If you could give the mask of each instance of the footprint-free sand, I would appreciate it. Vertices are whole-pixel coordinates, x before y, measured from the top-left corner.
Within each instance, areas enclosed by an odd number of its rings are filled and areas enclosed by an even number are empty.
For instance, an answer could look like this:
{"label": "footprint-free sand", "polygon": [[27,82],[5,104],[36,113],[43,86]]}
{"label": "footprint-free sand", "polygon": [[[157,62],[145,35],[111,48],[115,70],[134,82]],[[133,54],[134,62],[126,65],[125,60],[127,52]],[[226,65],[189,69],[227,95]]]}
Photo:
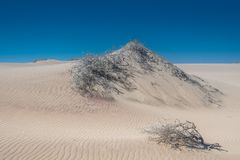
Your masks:
{"label": "footprint-free sand", "polygon": [[[116,101],[107,101],[99,99],[89,99],[83,97],[72,89],[70,70],[74,62],[64,62],[52,63],[27,63],[23,64],[7,63],[0,63],[0,160],[138,160],[181,159],[185,160],[200,159],[206,160],[211,159],[240,159],[240,64],[178,64],[178,66],[186,72],[200,77],[224,93],[222,98],[221,107],[210,107],[198,105],[200,107],[177,107],[177,104],[171,105],[162,103],[158,105],[155,103],[152,104],[125,98],[116,98]],[[179,150],[175,150],[165,145],[159,145],[148,140],[148,136],[142,132],[142,128],[165,119],[171,121],[176,119],[193,121],[197,126],[199,130],[206,142],[215,143],[220,143],[228,152],[211,151]],[[188,101],[195,103],[195,99],[192,99],[190,95]],[[131,96],[138,96],[136,93]]]}

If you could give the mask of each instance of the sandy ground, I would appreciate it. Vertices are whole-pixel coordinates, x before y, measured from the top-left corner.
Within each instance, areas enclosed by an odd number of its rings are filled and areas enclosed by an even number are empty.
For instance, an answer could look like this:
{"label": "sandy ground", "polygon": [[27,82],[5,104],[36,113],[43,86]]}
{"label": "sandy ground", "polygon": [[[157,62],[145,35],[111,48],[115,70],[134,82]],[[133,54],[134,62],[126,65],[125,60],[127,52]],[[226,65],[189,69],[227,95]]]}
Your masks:
{"label": "sandy ground", "polygon": [[[95,100],[84,98],[72,90],[71,82],[69,70],[72,64],[71,63],[11,64],[0,63],[0,160],[51,160],[129,160],[190,159],[240,159],[240,93],[240,64],[179,64],[178,66],[188,73],[196,75],[206,80],[224,93],[222,107],[218,108],[210,108],[202,106],[191,108],[187,108],[165,105],[148,105],[143,103],[120,98],[115,102],[108,102],[96,99]],[[148,140],[148,136],[142,133],[142,129],[163,119],[171,121],[176,119],[193,121],[196,124],[206,141],[211,143],[218,142],[229,152],[209,151],[200,151],[176,150],[164,145],[158,145]]]}

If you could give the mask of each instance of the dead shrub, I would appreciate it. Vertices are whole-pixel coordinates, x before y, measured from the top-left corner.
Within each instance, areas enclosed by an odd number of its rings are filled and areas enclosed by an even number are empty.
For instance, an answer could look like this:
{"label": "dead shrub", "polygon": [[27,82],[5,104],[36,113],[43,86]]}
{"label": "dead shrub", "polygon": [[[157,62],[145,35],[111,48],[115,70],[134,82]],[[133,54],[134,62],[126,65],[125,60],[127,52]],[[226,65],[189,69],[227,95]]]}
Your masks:
{"label": "dead shrub", "polygon": [[211,150],[214,149],[221,151],[223,150],[221,145],[217,143],[210,144],[205,142],[202,136],[197,129],[195,124],[192,122],[187,121],[183,123],[179,121],[175,121],[174,123],[169,123],[161,124],[159,123],[155,125],[149,127],[145,129],[144,130],[145,133],[150,134],[150,139],[156,142],[159,144],[163,143],[164,144],[170,145],[172,148],[179,149],[182,147],[185,147],[193,149]]}

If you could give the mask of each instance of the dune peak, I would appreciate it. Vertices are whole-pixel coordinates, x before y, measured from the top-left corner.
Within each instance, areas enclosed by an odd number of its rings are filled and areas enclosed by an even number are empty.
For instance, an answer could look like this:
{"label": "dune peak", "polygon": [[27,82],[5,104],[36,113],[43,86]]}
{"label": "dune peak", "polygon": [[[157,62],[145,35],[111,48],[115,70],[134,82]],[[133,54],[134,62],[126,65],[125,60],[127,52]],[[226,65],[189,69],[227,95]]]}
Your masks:
{"label": "dune peak", "polygon": [[145,51],[149,50],[141,43],[135,40],[131,41],[129,41],[126,45],[121,48],[125,50],[135,51],[142,50],[147,50]]}

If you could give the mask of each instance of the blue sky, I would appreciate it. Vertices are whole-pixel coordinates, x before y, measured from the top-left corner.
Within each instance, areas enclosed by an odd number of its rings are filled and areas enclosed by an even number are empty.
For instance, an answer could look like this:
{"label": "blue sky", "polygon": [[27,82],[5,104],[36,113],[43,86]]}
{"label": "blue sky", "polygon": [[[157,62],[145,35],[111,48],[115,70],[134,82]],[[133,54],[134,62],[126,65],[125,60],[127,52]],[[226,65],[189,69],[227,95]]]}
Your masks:
{"label": "blue sky", "polygon": [[34,59],[45,58],[52,58],[65,60],[82,56],[87,53],[103,53],[107,50],[120,47],[132,39],[138,39],[147,47],[160,54],[172,62],[177,63],[230,63],[240,61],[240,2],[236,0],[167,0],[163,1],[159,0],[126,0],[116,1],[104,0],[100,1],[94,0],[77,1],[71,0],[66,1],[42,0],[27,1],[23,0],[19,1],[9,0],[10,1],[0,0],[0,62],[28,62]]}

